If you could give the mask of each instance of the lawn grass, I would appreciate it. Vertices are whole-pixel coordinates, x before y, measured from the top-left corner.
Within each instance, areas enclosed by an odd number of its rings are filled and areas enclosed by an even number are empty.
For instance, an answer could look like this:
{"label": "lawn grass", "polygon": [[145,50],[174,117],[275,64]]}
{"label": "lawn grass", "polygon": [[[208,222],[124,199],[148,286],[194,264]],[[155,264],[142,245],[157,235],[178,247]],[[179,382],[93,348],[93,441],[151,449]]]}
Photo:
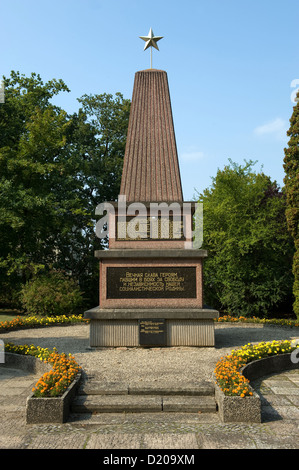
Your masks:
{"label": "lawn grass", "polygon": [[0,322],[9,321],[10,321],[17,317],[18,316],[22,316],[23,312],[19,310],[15,309],[14,309],[2,308],[4,309],[0,309]]}

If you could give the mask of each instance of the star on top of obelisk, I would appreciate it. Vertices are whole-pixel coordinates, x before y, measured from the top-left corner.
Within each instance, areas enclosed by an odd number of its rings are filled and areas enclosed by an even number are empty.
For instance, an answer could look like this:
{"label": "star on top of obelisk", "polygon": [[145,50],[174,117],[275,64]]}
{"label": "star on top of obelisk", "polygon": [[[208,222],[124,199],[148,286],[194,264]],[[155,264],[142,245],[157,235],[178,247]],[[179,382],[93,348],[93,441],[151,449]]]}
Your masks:
{"label": "star on top of obelisk", "polygon": [[150,47],[151,47],[151,69],[152,67],[152,47],[153,47],[159,51],[159,49],[157,43],[159,40],[163,38],[163,37],[158,36],[154,36],[154,33],[151,27],[148,34],[148,36],[140,36],[140,38],[146,42],[144,49],[145,50]]}

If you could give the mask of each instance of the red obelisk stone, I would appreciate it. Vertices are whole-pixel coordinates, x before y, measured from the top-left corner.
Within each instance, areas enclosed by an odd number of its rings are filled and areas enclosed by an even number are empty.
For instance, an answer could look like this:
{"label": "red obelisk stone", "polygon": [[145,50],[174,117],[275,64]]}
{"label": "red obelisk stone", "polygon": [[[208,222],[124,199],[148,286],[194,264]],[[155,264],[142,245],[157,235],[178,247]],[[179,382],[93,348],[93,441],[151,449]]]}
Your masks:
{"label": "red obelisk stone", "polygon": [[173,120],[167,75],[165,71],[152,69],[136,72],[133,92],[123,169],[120,192],[121,195],[125,195],[128,202],[183,201],[181,182]]}
{"label": "red obelisk stone", "polygon": [[[167,74],[165,71],[152,69],[136,72],[135,77],[125,153],[120,192],[121,197],[125,197],[127,203],[138,202],[146,203],[157,202],[176,203],[182,205],[183,197],[172,111]],[[185,239],[157,240],[131,240],[117,239],[116,232],[117,212],[109,218],[109,249],[122,248],[138,249],[155,248],[164,249],[169,248],[176,249],[185,248],[187,242],[191,242],[192,217],[191,212],[186,216],[186,235]]]}

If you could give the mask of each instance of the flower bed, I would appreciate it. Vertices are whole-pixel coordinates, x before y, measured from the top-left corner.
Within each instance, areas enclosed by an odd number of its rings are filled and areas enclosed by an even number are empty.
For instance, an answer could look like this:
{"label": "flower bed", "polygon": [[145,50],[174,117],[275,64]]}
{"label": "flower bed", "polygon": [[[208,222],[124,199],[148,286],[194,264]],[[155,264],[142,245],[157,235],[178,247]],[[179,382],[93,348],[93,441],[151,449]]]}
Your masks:
{"label": "flower bed", "polygon": [[244,397],[253,395],[249,384],[249,380],[245,378],[240,369],[250,362],[259,359],[285,353],[290,353],[294,350],[299,347],[299,344],[286,340],[284,341],[262,342],[254,345],[250,343],[237,350],[232,350],[231,353],[218,361],[214,372],[217,384],[226,396],[237,396]]}
{"label": "flower bed", "polygon": [[[33,389],[33,393],[35,397],[54,397],[61,396],[76,377],[80,368],[72,355],[67,356],[65,353],[59,354],[55,348],[51,350],[32,345],[16,345],[12,343],[5,343],[5,351],[11,353],[35,356],[35,357],[52,365],[52,370],[44,374]],[[23,328],[28,328],[72,324],[80,322],[86,322],[82,315],[60,315],[62,316],[39,317],[38,316],[18,317],[11,321],[0,322],[0,332],[15,330]]]}
{"label": "flower bed", "polygon": [[[81,376],[80,367],[72,355],[63,353],[59,354],[55,348],[51,350],[32,345],[16,345],[12,343],[5,343],[5,352],[11,359],[10,363],[13,362],[13,358],[18,356],[28,360],[31,359],[43,364],[51,366],[51,370],[46,370],[42,376],[35,385],[32,390],[32,394],[27,398],[26,411],[26,424],[58,422],[62,423],[66,421],[70,411],[71,402],[76,392]],[[28,365],[32,367],[32,364],[25,364],[25,370]],[[35,367],[32,369],[39,369]]]}
{"label": "flower bed", "polygon": [[253,317],[246,317],[242,316],[238,317],[234,317],[230,315],[222,315],[224,316],[219,316],[219,318],[214,320],[219,323],[223,322],[227,322],[236,323],[240,322],[245,323],[252,323],[269,325],[273,325],[293,327],[299,327],[299,321],[297,320],[285,319],[269,319]]}
{"label": "flower bed", "polygon": [[83,318],[83,315],[69,315],[71,316],[63,315],[57,316],[51,316],[47,317],[37,316],[29,316],[23,317],[19,316],[13,320],[9,321],[0,322],[0,333],[10,331],[16,330],[24,328],[32,328],[50,326],[54,326],[71,324],[80,323],[88,323],[89,321]]}
{"label": "flower bed", "polygon": [[75,379],[81,368],[80,367],[71,354],[67,356],[64,352],[59,354],[55,348],[51,350],[32,345],[15,345],[12,343],[5,343],[5,352],[34,356],[39,359],[52,365],[52,369],[48,372],[44,373],[38,381],[32,391],[35,397],[57,397],[61,396]]}
{"label": "flower bed", "polygon": [[36,384],[32,391],[35,397],[54,397],[61,396],[69,386],[75,379],[80,369],[80,367],[75,360],[73,356],[64,354],[59,354],[56,352],[52,352],[46,360],[54,367],[50,371],[45,373]]}
{"label": "flower bed", "polygon": [[297,363],[293,364],[291,360],[291,352],[295,350],[299,345],[292,341],[281,341],[263,342],[254,345],[250,343],[237,350],[232,350],[230,354],[220,359],[216,365],[214,373],[215,379],[215,398],[218,405],[218,410],[222,422],[246,422],[261,423],[261,405],[260,398],[254,390],[250,386],[248,378],[256,378],[266,374],[299,367]]}

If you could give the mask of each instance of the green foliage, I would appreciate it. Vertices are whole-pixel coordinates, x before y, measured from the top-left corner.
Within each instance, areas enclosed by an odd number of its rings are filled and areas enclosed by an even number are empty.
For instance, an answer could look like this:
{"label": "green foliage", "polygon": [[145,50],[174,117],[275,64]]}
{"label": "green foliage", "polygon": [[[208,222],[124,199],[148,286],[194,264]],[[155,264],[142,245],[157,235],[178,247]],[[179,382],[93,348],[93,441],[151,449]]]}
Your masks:
{"label": "green foliage", "polygon": [[290,302],[290,288],[292,284],[291,261],[293,253],[293,245],[287,231],[285,216],[285,197],[274,182],[262,173],[256,173],[252,170],[253,162],[245,162],[244,166],[238,165],[230,161],[230,165],[218,171],[210,189],[206,189],[199,199],[203,204],[204,223],[203,248],[208,250],[208,257],[204,265],[204,284],[205,302],[233,315],[254,316],[266,316]]}
{"label": "green foliage", "polygon": [[[44,84],[39,75],[33,74],[28,78],[13,71],[9,79],[4,77],[5,89],[5,102],[0,107],[0,289],[11,297],[16,296],[13,290],[19,290],[24,283],[43,270],[53,268],[69,272],[79,283],[86,296],[86,308],[98,301],[98,264],[93,251],[102,247],[101,242],[95,235],[95,208],[99,203],[118,199],[130,106],[130,102],[117,93],[115,97],[105,94],[81,98],[82,108],[72,115],[52,104],[51,99],[59,93],[69,91],[63,80],[52,80]],[[0,295],[0,299],[8,296]]]}
{"label": "green foliage", "polygon": [[70,315],[76,312],[82,303],[82,294],[78,285],[73,279],[59,272],[51,272],[51,273],[40,275],[32,279],[24,285],[21,291],[21,299],[23,307],[29,315],[39,315],[43,316],[60,315]]}
{"label": "green foliage", "polygon": [[295,253],[293,259],[293,273],[294,277],[293,292],[295,299],[293,306],[294,312],[299,320],[299,92],[297,98],[297,104],[293,109],[293,113],[290,122],[290,127],[287,135],[291,137],[285,150],[284,164],[285,176],[284,182],[287,201],[286,213],[287,225],[295,245]]}
{"label": "green foliage", "polygon": [[55,160],[62,154],[65,141],[65,133],[68,125],[66,113],[50,104],[49,100],[61,91],[69,91],[62,81],[51,81],[44,85],[39,75],[34,74],[29,78],[22,76],[18,73],[12,72],[10,79],[4,78],[5,88],[5,103],[0,106],[0,232],[1,236],[0,259],[1,280],[13,284],[21,282],[45,266],[47,259],[53,251],[51,230],[55,217],[53,207],[55,200],[52,187],[53,179],[57,177],[58,169]]}
{"label": "green foliage", "polygon": [[[130,100],[124,99],[121,93],[116,93],[115,98],[110,94],[105,93],[100,95],[84,95],[78,100],[82,106],[83,112],[86,116],[91,127],[94,131],[98,138],[96,151],[89,156],[90,167],[87,172],[88,183],[95,192],[94,203],[109,201],[113,201],[117,199],[119,191],[123,166],[123,159],[126,142],[127,133],[130,110]],[[101,175],[101,181],[99,181],[98,175]]]}
{"label": "green foliage", "polygon": [[89,323],[89,320],[84,319],[83,314],[63,315],[46,316],[34,315],[29,315],[15,316],[14,318],[8,317],[6,321],[1,313],[0,320],[0,333],[10,331],[23,329],[43,327],[81,323]]}

